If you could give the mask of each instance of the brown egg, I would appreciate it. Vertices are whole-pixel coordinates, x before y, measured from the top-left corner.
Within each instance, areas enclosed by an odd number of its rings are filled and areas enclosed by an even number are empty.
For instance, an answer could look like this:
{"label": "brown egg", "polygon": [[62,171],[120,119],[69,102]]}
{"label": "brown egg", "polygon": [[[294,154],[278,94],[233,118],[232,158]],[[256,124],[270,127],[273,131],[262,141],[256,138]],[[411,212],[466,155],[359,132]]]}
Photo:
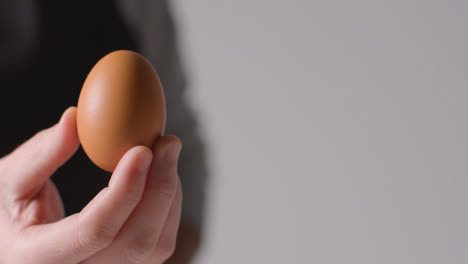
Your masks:
{"label": "brown egg", "polygon": [[77,107],[77,120],[78,134],[83,148],[87,155],[97,166],[106,171],[113,172],[119,161],[126,152],[133,147],[139,145],[152,146],[157,137],[163,134],[166,116],[164,95],[158,75],[152,66],[143,56],[131,51],[120,50],[111,53],[102,58],[93,68],[88,75],[82,88]]}

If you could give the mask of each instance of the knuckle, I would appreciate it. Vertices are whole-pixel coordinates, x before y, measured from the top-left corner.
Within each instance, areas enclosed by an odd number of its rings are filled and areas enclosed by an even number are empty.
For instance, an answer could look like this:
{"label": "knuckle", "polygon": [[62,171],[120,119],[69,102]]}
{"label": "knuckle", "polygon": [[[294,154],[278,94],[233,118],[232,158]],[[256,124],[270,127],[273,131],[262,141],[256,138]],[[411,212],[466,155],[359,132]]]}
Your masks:
{"label": "knuckle", "polygon": [[90,250],[91,251],[95,251],[100,250],[109,246],[112,242],[116,233],[114,231],[104,225],[94,225],[89,228],[83,229],[78,229],[76,236],[76,240],[79,247]]}
{"label": "knuckle", "polygon": [[158,192],[163,199],[165,199],[172,200],[176,193],[177,189],[177,185],[178,185],[177,181],[170,179],[166,179],[166,180],[158,182],[157,189]]}
{"label": "knuckle", "polygon": [[160,259],[166,260],[170,258],[174,253],[176,249],[176,243],[175,239],[173,240],[168,240],[166,239],[159,242],[156,248],[156,253]]}
{"label": "knuckle", "polygon": [[126,196],[125,201],[129,203],[130,205],[134,205],[139,203],[142,197],[142,192],[132,191],[131,191],[126,194]]}
{"label": "knuckle", "polygon": [[29,145],[29,151],[33,152],[31,153],[33,154],[40,155],[44,150],[44,141],[47,137],[49,131],[48,129],[37,132],[29,141],[28,141],[23,144],[25,145]]}
{"label": "knuckle", "polygon": [[49,151],[45,148],[49,145],[44,142],[46,139],[48,133],[48,129],[37,132],[33,137],[32,137],[28,140],[24,142],[19,146],[12,152],[13,156],[25,156],[41,158]]}
{"label": "knuckle", "polygon": [[126,261],[126,263],[136,264],[143,263],[150,257],[152,252],[153,252],[155,247],[155,243],[154,238],[153,238],[149,235],[145,237],[141,237],[135,240],[131,243],[129,245],[126,249],[124,254],[125,254],[124,258]]}

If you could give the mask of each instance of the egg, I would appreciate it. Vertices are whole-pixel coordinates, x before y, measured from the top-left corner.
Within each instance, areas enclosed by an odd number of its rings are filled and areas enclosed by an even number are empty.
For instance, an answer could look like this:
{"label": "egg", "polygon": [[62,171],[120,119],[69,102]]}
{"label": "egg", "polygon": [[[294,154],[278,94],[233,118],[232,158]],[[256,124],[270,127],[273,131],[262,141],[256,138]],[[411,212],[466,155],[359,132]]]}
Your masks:
{"label": "egg", "polygon": [[77,108],[77,126],[79,139],[85,152],[92,162],[105,171],[113,172],[122,156],[131,148],[138,145],[152,146],[156,139],[164,132],[166,116],[164,93],[158,75],[152,66],[143,56],[131,51],[119,50],[105,56],[92,68],[83,85],[79,98]]}

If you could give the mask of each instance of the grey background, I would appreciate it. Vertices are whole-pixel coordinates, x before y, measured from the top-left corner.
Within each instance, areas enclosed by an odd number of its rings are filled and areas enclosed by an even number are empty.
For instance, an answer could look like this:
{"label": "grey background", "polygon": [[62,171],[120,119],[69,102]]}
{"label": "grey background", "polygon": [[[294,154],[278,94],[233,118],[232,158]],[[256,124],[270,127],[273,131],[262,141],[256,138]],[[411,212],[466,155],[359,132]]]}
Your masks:
{"label": "grey background", "polygon": [[189,96],[202,119],[203,132],[208,140],[213,176],[209,197],[206,243],[196,263],[353,263],[360,264],[391,263],[468,263],[468,1],[359,1],[174,0],[171,7],[179,23],[179,34],[191,87]]}

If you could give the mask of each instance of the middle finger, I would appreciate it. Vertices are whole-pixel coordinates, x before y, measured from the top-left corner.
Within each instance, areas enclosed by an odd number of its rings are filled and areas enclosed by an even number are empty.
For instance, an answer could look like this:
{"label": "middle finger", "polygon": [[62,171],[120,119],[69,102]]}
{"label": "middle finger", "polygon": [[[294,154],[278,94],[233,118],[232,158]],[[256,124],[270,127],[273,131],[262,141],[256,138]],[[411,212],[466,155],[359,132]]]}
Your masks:
{"label": "middle finger", "polygon": [[154,250],[169,213],[171,207],[176,194],[178,184],[177,167],[177,161],[181,147],[181,142],[176,136],[161,136],[153,148],[153,152],[154,156],[143,195],[142,199],[130,216],[120,231],[111,245],[94,256],[86,263],[141,263],[151,256]]}

